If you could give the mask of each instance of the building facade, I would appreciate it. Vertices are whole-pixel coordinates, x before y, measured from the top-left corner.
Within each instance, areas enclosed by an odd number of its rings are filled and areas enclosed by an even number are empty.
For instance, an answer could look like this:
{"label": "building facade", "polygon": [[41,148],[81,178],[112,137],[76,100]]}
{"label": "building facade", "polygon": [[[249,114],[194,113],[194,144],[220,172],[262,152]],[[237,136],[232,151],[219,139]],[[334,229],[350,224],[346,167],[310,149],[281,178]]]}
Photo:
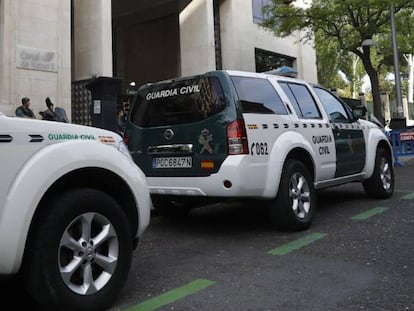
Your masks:
{"label": "building facade", "polygon": [[84,86],[95,77],[120,77],[120,95],[132,94],[138,86],[145,83],[218,69],[227,69],[253,71],[265,71],[284,65],[293,66],[298,72],[298,77],[317,83],[315,51],[311,45],[299,42],[300,34],[286,38],[277,38],[269,31],[259,26],[263,14],[261,8],[268,0],[107,0],[0,0],[0,111],[13,116],[15,108],[20,105],[20,99],[25,96],[31,98],[32,108],[37,115],[46,108],[44,100],[48,95],[57,106],[65,108],[72,122],[88,124],[89,118],[90,93]]}

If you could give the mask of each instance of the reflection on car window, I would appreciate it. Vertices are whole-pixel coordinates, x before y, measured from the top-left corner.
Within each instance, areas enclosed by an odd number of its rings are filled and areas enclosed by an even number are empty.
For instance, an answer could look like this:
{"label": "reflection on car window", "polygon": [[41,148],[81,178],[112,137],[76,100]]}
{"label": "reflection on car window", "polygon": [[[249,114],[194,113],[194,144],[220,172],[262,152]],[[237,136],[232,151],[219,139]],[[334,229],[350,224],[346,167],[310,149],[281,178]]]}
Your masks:
{"label": "reflection on car window", "polygon": [[287,96],[295,111],[298,116],[302,116],[302,112],[297,102],[295,97],[292,92],[288,84],[280,82],[281,83],[279,83],[282,88]]}
{"label": "reflection on car window", "polygon": [[321,118],[320,112],[311,94],[306,86],[302,84],[286,82],[279,82],[282,88],[285,92],[293,106],[295,111],[299,117],[304,118]]}
{"label": "reflection on car window", "polygon": [[330,120],[335,123],[344,123],[349,122],[349,118],[345,109],[342,103],[332,94],[328,91],[319,87],[315,86],[314,90],[328,115]]}
{"label": "reflection on car window", "polygon": [[218,79],[213,77],[200,77],[198,78],[178,81],[173,83],[151,85],[139,91],[133,102],[133,109],[131,112],[131,121],[136,125],[142,127],[147,127],[171,125],[195,122],[203,120],[225,109],[225,102],[222,88]]}
{"label": "reflection on car window", "polygon": [[256,78],[233,76],[231,78],[235,87],[244,112],[247,113],[258,113],[271,114],[286,115],[287,111],[280,97],[268,80]]}

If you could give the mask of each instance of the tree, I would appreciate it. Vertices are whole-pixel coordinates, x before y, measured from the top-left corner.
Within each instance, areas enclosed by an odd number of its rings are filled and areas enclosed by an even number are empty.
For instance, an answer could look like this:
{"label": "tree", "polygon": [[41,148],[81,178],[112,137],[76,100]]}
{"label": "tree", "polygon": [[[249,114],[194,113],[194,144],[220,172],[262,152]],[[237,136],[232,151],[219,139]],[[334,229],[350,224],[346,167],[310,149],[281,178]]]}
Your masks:
{"label": "tree", "polygon": [[371,59],[371,45],[361,45],[366,39],[375,40],[379,36],[390,33],[390,6],[393,2],[396,19],[403,12],[411,12],[414,7],[413,1],[399,0],[313,0],[309,6],[299,6],[290,0],[273,0],[265,9],[267,18],[263,22],[262,26],[269,28],[278,36],[288,36],[300,30],[304,33],[302,40],[313,40],[315,32],[320,32],[326,41],[334,40],[342,52],[350,52],[359,57],[371,82],[374,110],[374,114],[379,120],[383,120],[380,93],[378,72]]}
{"label": "tree", "polygon": [[315,36],[315,42],[317,72],[318,76],[318,82],[326,87],[331,89],[333,88],[337,89],[338,93],[342,97],[348,97],[357,98],[359,94],[363,82],[362,79],[365,73],[361,63],[357,57],[349,52],[344,52],[339,49],[337,44],[334,40],[326,41],[322,33],[316,31]]}
{"label": "tree", "polygon": [[408,12],[398,21],[401,22],[397,25],[398,29],[403,30],[399,33],[398,37],[400,44],[400,48],[403,52],[404,59],[408,67],[408,79],[407,94],[408,102],[412,104],[414,103],[414,41],[414,11]]}
{"label": "tree", "polygon": [[317,67],[318,81],[323,85],[328,88],[345,88],[345,82],[339,74],[341,64],[338,57],[338,49],[336,43],[332,41],[325,41],[322,36],[317,33],[315,35],[315,46],[317,61]]}

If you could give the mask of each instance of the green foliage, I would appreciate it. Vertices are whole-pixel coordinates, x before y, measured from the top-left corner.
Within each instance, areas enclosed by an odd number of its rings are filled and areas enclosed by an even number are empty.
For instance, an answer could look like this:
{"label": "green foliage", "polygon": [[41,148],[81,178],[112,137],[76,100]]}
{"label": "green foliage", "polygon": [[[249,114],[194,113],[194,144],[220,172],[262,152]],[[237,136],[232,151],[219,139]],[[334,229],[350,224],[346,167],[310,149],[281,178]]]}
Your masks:
{"label": "green foliage", "polygon": [[[411,49],[414,45],[413,33],[414,27],[413,17],[414,1],[394,0],[313,0],[309,7],[299,7],[293,1],[281,0],[272,0],[271,4],[265,8],[267,18],[261,26],[271,29],[278,36],[288,36],[300,30],[303,40],[312,40],[316,43],[319,77],[324,82],[334,81],[338,68],[347,73],[348,79],[356,81],[362,75],[355,67],[350,68],[352,61],[352,53],[360,59],[364,69],[374,82],[372,86],[374,105],[374,112],[377,117],[381,117],[380,88],[378,77],[385,76],[384,72],[389,71],[389,55],[391,51],[390,42],[390,7],[393,2],[398,28],[399,39],[402,43],[402,50]],[[377,42],[377,47],[366,46],[362,48],[361,44],[366,39],[371,39]],[[389,53],[381,54],[385,51]]]}
{"label": "green foliage", "polygon": [[286,0],[273,0],[271,5],[265,8],[267,19],[263,22],[263,26],[272,29],[276,35],[284,37],[289,35],[298,30],[305,30],[304,38],[313,38],[313,34],[318,30],[327,39],[332,40],[334,37],[338,42],[341,49],[346,49],[351,50],[360,46],[364,39],[371,38],[376,34],[380,34],[389,33],[390,21],[389,13],[390,9],[390,4],[394,3],[396,15],[409,16],[411,11],[406,9],[414,9],[414,2],[403,0],[368,0],[363,1],[357,0],[313,0],[311,6],[307,8],[296,7],[294,4],[286,5]]}
{"label": "green foliage", "polygon": [[333,41],[329,41],[319,40],[320,36],[316,34],[315,45],[316,49],[317,63],[317,67],[318,79],[319,83],[329,88],[344,88],[346,85],[345,81],[342,79],[338,73],[340,69],[339,63],[336,57],[338,53],[337,45]]}

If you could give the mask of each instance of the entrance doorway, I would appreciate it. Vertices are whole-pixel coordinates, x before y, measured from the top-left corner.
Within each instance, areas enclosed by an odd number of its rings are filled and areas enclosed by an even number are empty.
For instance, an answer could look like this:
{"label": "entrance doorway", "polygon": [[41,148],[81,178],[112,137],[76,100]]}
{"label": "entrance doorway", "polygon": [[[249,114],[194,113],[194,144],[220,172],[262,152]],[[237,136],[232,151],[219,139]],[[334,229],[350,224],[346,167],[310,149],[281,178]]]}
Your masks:
{"label": "entrance doorway", "polygon": [[[122,90],[123,94],[131,93],[143,84],[176,77],[180,75],[180,36],[179,13],[191,1],[169,0],[142,0],[138,1],[128,0],[112,0],[113,46],[113,52],[114,76],[118,77],[123,79]],[[135,87],[130,84],[135,83]]]}

